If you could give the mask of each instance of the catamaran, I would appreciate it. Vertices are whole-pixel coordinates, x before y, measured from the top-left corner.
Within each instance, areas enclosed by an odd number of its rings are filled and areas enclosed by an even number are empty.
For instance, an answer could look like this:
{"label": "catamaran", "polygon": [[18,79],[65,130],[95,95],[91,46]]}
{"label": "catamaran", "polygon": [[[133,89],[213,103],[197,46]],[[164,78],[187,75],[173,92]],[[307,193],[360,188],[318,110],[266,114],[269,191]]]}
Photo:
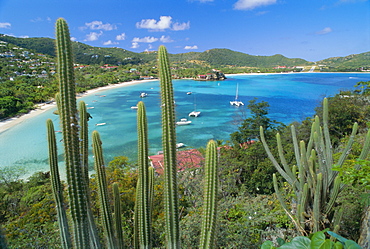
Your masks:
{"label": "catamaran", "polygon": [[194,95],[194,111],[191,112],[187,115],[190,117],[198,117],[201,113],[201,112],[196,110],[196,100]]}
{"label": "catamaran", "polygon": [[238,83],[236,89],[236,94],[235,99],[234,101],[230,101],[230,104],[233,105],[237,106],[238,107],[242,105],[243,107],[244,103],[243,102],[238,100]]}

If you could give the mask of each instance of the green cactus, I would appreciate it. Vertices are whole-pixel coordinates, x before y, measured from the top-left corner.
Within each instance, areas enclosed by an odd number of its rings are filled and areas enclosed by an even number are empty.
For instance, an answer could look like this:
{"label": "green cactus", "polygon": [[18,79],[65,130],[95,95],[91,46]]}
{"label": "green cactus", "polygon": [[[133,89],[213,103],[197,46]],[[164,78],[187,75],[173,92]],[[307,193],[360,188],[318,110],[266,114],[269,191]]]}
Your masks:
{"label": "green cactus", "polygon": [[75,95],[75,83],[72,58],[73,57],[69,31],[65,19],[59,18],[56,23],[56,42],[58,75],[60,94],[60,105],[58,105],[58,109],[62,127],[66,167],[67,173],[68,191],[69,195],[74,237],[73,241],[76,248],[89,248],[89,231],[87,209],[86,190],[85,181],[81,181],[83,174],[79,145],[79,129]]}
{"label": "green cactus", "polygon": [[166,237],[166,248],[172,249],[173,248],[180,248],[179,222],[177,188],[177,170],[176,147],[175,119],[174,102],[174,97],[169,62],[167,50],[164,46],[160,46],[158,52],[159,70],[161,94],[162,124],[162,143],[164,154],[164,163],[165,171],[164,169],[165,185],[164,193],[165,209],[165,217],[166,223],[165,227]]}
{"label": "green cactus", "polygon": [[105,170],[105,166],[103,157],[102,144],[99,133],[97,131],[93,131],[92,135],[93,149],[94,158],[95,164],[95,170],[97,175],[99,199],[101,210],[102,215],[101,215],[105,236],[107,243],[108,248],[113,249],[117,247],[117,243],[114,232],[113,227],[113,223],[112,214],[109,206],[108,193],[108,188]]}
{"label": "green cactus", "polygon": [[148,152],[148,140],[147,123],[146,112],[144,103],[141,100],[138,104],[137,117],[138,146],[138,162],[139,170],[140,186],[138,190],[138,197],[137,201],[138,205],[138,224],[139,238],[140,248],[152,248],[152,242],[151,221],[150,198],[149,173],[148,169],[149,165]]}
{"label": "green cactus", "polygon": [[102,248],[100,241],[92,210],[91,209],[91,205],[89,184],[90,180],[89,180],[88,157],[88,145],[89,147],[88,138],[88,115],[86,105],[84,101],[80,101],[78,107],[79,117],[80,115],[79,124],[80,128],[79,131],[80,150],[82,165],[83,175],[83,179],[85,183],[87,193],[86,197],[87,201],[87,207],[88,207],[87,211],[89,226],[90,245],[94,248]]}
{"label": "green cactus", "polygon": [[200,248],[208,249],[209,248],[214,248],[215,244],[215,231],[217,215],[217,203],[218,181],[218,162],[216,143],[212,140],[208,142],[206,150],[205,176],[204,189],[204,194],[203,215],[202,226],[200,240]]}
{"label": "green cactus", "polygon": [[114,221],[116,234],[117,242],[117,248],[122,249],[124,248],[124,243],[122,227],[121,216],[121,207],[120,196],[119,187],[117,182],[116,181],[113,185],[114,208]]}
{"label": "green cactus", "polygon": [[64,200],[63,195],[63,186],[61,183],[58,168],[58,158],[56,140],[55,135],[55,131],[53,123],[51,119],[47,119],[47,133],[49,152],[49,161],[51,178],[53,194],[55,200],[57,212],[58,221],[62,248],[68,249],[72,247],[72,243],[69,228]]}
{"label": "green cactus", "polygon": [[[328,126],[329,113],[328,112],[328,102],[326,97],[323,102],[323,127],[320,126],[320,119],[316,116],[311,128],[311,133],[309,141],[307,145],[302,141],[298,143],[294,127],[292,125],[292,135],[295,155],[297,165],[290,168],[285,159],[279,133],[277,136],[277,142],[281,166],[272,154],[265,140],[262,126],[260,129],[261,140],[268,156],[277,170],[285,179],[293,189],[295,195],[292,202],[297,204],[295,208],[293,205],[294,214],[290,212],[281,195],[275,175],[273,175],[274,188],[280,203],[287,214],[291,219],[300,233],[305,235],[322,230],[330,225],[328,220],[333,220],[333,227],[339,223],[340,213],[333,213],[333,207],[336,199],[339,193],[344,187],[339,178],[338,173],[332,170],[333,163],[333,155]],[[336,165],[340,167],[342,166],[354,142],[354,138],[358,129],[357,123],[355,123],[349,140]],[[368,157],[370,144],[370,130],[366,137],[366,141],[359,159]]]}

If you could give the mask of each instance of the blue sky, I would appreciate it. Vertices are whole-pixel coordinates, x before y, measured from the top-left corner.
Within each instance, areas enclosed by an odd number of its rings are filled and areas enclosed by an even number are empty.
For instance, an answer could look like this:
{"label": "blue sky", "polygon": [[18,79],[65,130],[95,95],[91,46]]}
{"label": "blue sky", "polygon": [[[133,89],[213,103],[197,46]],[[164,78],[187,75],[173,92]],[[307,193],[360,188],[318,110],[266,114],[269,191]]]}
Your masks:
{"label": "blue sky", "polygon": [[118,47],[135,52],[157,49],[159,45],[165,45],[170,53],[202,52],[214,48],[225,48],[253,55],[268,55],[281,54],[289,58],[302,58],[312,62],[331,57],[370,52],[370,0],[161,0],[21,0],[0,0],[0,33],[20,37],[47,37],[54,38],[54,25],[57,18],[62,17],[67,20],[73,40],[99,47]]}

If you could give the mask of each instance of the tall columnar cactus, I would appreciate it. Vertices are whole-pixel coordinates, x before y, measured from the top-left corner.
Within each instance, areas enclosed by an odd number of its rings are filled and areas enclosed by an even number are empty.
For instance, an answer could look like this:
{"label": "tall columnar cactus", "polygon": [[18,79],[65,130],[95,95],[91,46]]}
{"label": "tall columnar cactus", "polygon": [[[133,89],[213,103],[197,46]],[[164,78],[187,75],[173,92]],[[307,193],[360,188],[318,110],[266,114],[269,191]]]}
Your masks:
{"label": "tall columnar cactus", "polygon": [[[323,127],[320,126],[320,119],[316,116],[311,128],[311,135],[307,145],[303,140],[298,143],[294,127],[292,125],[292,136],[297,166],[289,167],[284,156],[280,135],[276,135],[279,155],[281,164],[273,156],[264,138],[263,128],[261,127],[260,132],[261,140],[268,155],[277,170],[291,186],[294,191],[293,204],[293,208],[294,212],[290,212],[280,193],[275,173],[273,176],[274,188],[278,198],[282,206],[295,225],[298,231],[304,235],[321,230],[331,225],[330,222],[335,222],[332,224],[339,224],[339,220],[340,214],[333,214],[333,207],[336,199],[340,191],[344,186],[341,182],[337,172],[331,170],[333,165],[333,155],[328,126],[328,101],[324,98],[323,107]],[[341,168],[354,142],[354,138],[357,132],[358,127],[357,123],[355,123],[349,140],[339,159],[335,164]],[[359,159],[365,159],[369,153],[370,147],[370,130],[366,137],[366,141]]]}
{"label": "tall columnar cactus", "polygon": [[117,243],[114,232],[113,227],[112,213],[111,213],[109,201],[108,196],[108,188],[105,170],[105,166],[103,156],[102,148],[102,144],[99,133],[97,131],[93,131],[92,138],[93,146],[93,150],[95,165],[95,170],[97,175],[98,185],[99,200],[101,209],[101,216],[105,235],[107,242],[108,248],[113,249],[117,247]]}
{"label": "tall columnar cactus", "polygon": [[52,186],[53,193],[56,205],[58,221],[62,248],[67,249],[72,247],[72,243],[69,228],[64,200],[63,195],[63,186],[61,183],[58,168],[58,158],[56,140],[55,135],[55,131],[53,123],[51,119],[47,119],[47,133],[49,152],[49,161],[51,178]]}
{"label": "tall columnar cactus", "polygon": [[165,216],[166,224],[165,228],[166,234],[166,248],[172,249],[173,248],[180,248],[179,224],[178,205],[178,195],[177,180],[176,176],[177,172],[176,145],[175,120],[174,101],[174,97],[172,85],[171,75],[168,56],[166,48],[160,45],[158,53],[159,69],[161,96],[162,120],[162,143],[164,154],[164,163],[165,171],[164,169],[165,185],[164,193],[165,209]]}
{"label": "tall columnar cactus", "polygon": [[141,100],[138,104],[137,121],[138,143],[138,155],[139,177],[140,178],[139,182],[140,186],[137,191],[139,191],[137,202],[137,208],[138,213],[137,214],[138,222],[137,222],[139,234],[139,238],[140,248],[152,248],[151,216],[150,199],[150,190],[149,173],[148,166],[149,168],[148,149],[148,140],[147,123],[146,112],[144,103]]}
{"label": "tall columnar cactus", "polygon": [[212,140],[208,142],[206,150],[205,176],[204,187],[204,196],[203,213],[203,217],[201,231],[200,243],[200,247],[205,249],[214,248],[215,244],[215,231],[217,215],[217,204],[218,182],[218,163],[217,150],[215,141]]}
{"label": "tall columnar cactus", "polygon": [[98,230],[96,226],[93,214],[91,207],[90,193],[89,184],[90,180],[89,180],[88,157],[88,149],[89,145],[88,138],[88,119],[89,119],[85,102],[81,100],[78,105],[78,112],[80,117],[79,120],[79,133],[80,149],[81,159],[83,174],[83,178],[81,179],[85,182],[87,194],[86,196],[87,206],[87,211],[89,226],[90,246],[94,248],[100,248],[101,246],[100,239],[98,234]]}
{"label": "tall columnar cactus", "polygon": [[114,207],[114,219],[115,229],[117,241],[117,248],[119,249],[123,249],[124,247],[124,243],[122,227],[121,216],[121,206],[120,197],[119,186],[117,182],[116,181],[113,185],[113,189]]}
{"label": "tall columnar cactus", "polygon": [[88,227],[86,191],[85,181],[80,180],[83,176],[83,171],[80,154],[78,131],[79,133],[78,117],[76,105],[75,90],[75,83],[72,58],[73,58],[69,30],[66,21],[60,17],[56,23],[56,38],[57,64],[60,95],[60,103],[58,109],[62,127],[67,175],[68,189],[73,227],[74,246],[77,248],[89,248],[89,231]]}

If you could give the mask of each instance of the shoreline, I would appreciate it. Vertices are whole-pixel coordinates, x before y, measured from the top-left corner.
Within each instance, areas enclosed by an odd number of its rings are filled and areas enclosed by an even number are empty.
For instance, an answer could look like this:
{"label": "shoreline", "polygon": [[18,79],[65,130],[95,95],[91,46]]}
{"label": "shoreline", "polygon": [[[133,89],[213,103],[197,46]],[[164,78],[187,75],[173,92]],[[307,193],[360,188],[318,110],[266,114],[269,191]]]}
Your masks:
{"label": "shoreline", "polygon": [[[52,108],[56,107],[56,103],[53,101],[49,103],[44,103],[36,105],[36,109],[32,110],[28,113],[15,117],[9,118],[0,122],[0,134],[1,134],[19,124],[30,118],[32,118]],[[119,88],[132,85],[145,83],[148,82],[157,81],[160,79],[151,79],[147,80],[138,80],[118,83],[116,84],[110,84],[106,86],[101,87],[89,90],[83,93],[76,94],[76,99],[86,96],[99,92],[115,88]],[[261,75],[284,74],[290,74],[311,73],[309,72],[287,72],[285,73],[247,73],[229,74],[225,74],[225,76],[251,75]],[[315,73],[339,73],[337,72],[312,72]],[[342,72],[345,73],[360,73],[358,72]],[[365,73],[370,73],[368,72],[362,72]]]}
{"label": "shoreline", "polygon": [[[25,114],[18,116],[6,119],[7,120],[0,121],[0,134],[14,127],[28,119],[35,117],[55,107],[56,107],[56,105],[55,101],[53,101],[49,103],[43,103],[36,105],[36,108]],[[149,80],[138,80],[125,82],[114,84],[112,84],[105,86],[89,90],[83,93],[80,93],[76,95],[76,99],[83,97],[99,92],[115,88],[119,88],[132,85],[155,81],[160,80],[158,79],[151,79]]]}

